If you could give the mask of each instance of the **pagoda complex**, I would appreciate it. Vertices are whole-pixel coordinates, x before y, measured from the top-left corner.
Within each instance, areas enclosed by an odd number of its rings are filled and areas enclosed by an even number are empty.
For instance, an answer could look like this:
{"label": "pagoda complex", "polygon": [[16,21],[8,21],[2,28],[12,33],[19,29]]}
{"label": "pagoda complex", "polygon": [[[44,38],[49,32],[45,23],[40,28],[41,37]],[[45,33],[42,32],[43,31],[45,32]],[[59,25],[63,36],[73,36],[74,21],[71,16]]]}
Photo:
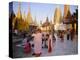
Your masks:
{"label": "pagoda complex", "polygon": [[30,4],[28,7],[28,12],[26,17],[25,11],[22,15],[21,10],[21,3],[19,3],[18,10],[16,14],[14,15],[16,15],[14,21],[13,19],[12,24],[13,28],[18,30],[19,31],[30,31],[34,30],[37,26],[37,24],[36,19],[33,20],[35,21],[33,21],[30,9]]}

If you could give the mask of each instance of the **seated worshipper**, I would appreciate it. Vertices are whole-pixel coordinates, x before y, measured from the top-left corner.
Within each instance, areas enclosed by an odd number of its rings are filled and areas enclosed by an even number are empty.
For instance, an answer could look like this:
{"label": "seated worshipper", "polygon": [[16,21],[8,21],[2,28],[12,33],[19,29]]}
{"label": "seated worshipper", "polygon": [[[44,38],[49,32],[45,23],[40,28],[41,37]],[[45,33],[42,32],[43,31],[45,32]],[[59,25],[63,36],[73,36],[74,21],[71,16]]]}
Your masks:
{"label": "seated worshipper", "polygon": [[31,43],[30,45],[29,40],[27,40],[27,41],[24,45],[24,52],[27,54],[31,52]]}

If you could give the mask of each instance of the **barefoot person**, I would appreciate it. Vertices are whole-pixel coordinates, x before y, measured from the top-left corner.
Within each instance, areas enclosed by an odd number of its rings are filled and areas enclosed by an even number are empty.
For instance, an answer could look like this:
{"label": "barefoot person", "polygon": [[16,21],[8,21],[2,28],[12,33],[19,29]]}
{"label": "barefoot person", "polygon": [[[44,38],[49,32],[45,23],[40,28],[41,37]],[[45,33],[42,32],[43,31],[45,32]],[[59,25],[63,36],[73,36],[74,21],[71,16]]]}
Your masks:
{"label": "barefoot person", "polygon": [[41,30],[39,29],[37,29],[35,34],[31,35],[34,36],[34,41],[33,39],[34,43],[34,51],[36,57],[37,55],[37,57],[41,55],[42,45],[42,37]]}

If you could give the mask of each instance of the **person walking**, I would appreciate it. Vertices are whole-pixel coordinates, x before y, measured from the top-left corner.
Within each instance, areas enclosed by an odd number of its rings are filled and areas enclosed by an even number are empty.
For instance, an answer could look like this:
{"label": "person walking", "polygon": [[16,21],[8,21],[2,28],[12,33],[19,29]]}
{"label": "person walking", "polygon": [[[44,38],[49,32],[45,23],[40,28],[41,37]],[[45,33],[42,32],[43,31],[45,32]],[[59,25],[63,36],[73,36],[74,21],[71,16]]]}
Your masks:
{"label": "person walking", "polygon": [[67,33],[67,40],[69,40],[70,36],[70,30],[68,28]]}
{"label": "person walking", "polygon": [[48,40],[48,53],[51,53],[53,49],[53,42],[52,35],[50,33]]}
{"label": "person walking", "polygon": [[62,31],[60,34],[61,41],[63,42],[64,40],[64,35]]}
{"label": "person walking", "polygon": [[34,41],[33,39],[34,43],[34,53],[36,57],[40,56],[42,52],[42,34],[40,29],[37,29],[35,33],[36,34],[31,35],[34,36]]}
{"label": "person walking", "polygon": [[52,35],[53,41],[54,43],[56,40],[56,38],[54,34]]}

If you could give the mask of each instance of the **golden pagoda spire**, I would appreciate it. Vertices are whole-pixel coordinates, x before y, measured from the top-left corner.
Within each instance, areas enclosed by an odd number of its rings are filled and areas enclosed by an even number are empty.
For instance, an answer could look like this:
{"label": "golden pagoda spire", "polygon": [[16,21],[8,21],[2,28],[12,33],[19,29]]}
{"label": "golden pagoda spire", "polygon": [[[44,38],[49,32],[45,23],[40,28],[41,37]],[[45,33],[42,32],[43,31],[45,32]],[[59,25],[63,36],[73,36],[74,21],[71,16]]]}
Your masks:
{"label": "golden pagoda spire", "polygon": [[20,18],[18,19],[22,18],[21,11],[21,3],[19,2],[18,10],[17,14],[17,18]]}
{"label": "golden pagoda spire", "polygon": [[26,15],[24,10],[23,17],[24,22],[26,19]]}
{"label": "golden pagoda spire", "polygon": [[27,19],[26,19],[30,25],[31,24],[33,23],[33,22],[30,9],[30,3],[28,3],[29,5],[28,6],[28,10]]}
{"label": "golden pagoda spire", "polygon": [[54,18],[54,24],[58,23],[59,25],[62,21],[62,17],[61,10],[59,7],[55,9]]}
{"label": "golden pagoda spire", "polygon": [[55,30],[58,30],[59,28],[59,26],[62,22],[62,17],[61,10],[58,6],[55,10],[54,17],[54,26]]}

